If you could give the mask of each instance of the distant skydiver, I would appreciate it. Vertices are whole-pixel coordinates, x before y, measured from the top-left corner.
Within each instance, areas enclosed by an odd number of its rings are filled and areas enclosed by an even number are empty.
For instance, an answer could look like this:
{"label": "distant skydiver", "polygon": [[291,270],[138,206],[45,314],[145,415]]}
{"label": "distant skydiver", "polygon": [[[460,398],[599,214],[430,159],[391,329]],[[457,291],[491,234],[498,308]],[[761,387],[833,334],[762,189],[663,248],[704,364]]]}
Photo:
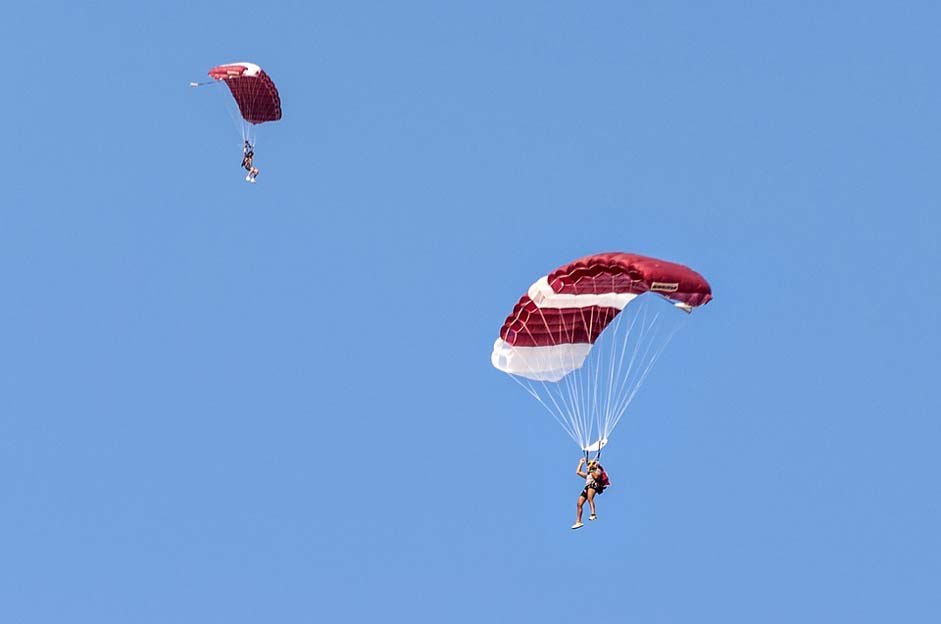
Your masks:
{"label": "distant skydiver", "polygon": [[[591,512],[589,520],[593,521],[597,519],[595,508],[594,499],[595,495],[603,493],[606,487],[611,485],[607,475],[601,465],[597,460],[588,460],[583,456],[579,462],[576,472],[579,476],[585,479],[585,486],[578,499],[577,506],[577,515],[576,522],[572,525],[571,529],[578,529],[584,526],[581,520],[583,510],[583,506],[586,501],[589,503]],[[581,468],[587,463],[587,472],[583,472]]]}
{"label": "distant skydiver", "polygon": [[244,141],[242,167],[248,171],[248,175],[246,177],[246,182],[255,183],[259,170],[253,166],[253,158],[254,156],[253,147],[247,139]]}
{"label": "distant skydiver", "polygon": [[271,78],[258,64],[247,62],[234,62],[213,67],[207,72],[212,81],[204,82],[191,82],[190,86],[194,88],[212,84],[225,83],[238,109],[237,130],[244,141],[242,167],[247,171],[246,182],[254,183],[259,172],[253,165],[253,145],[258,127],[262,124],[279,121],[282,117],[280,93]]}

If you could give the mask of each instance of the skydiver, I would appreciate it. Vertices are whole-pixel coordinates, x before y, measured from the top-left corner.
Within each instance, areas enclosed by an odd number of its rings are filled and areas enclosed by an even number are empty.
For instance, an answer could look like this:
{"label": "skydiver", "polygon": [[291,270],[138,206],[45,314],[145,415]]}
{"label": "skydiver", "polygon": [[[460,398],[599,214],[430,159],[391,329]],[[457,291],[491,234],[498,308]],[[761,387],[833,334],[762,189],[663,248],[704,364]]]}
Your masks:
{"label": "skydiver", "polygon": [[[597,519],[595,509],[594,498],[596,494],[601,494],[610,484],[608,477],[598,460],[588,460],[584,457],[581,457],[576,472],[578,476],[585,479],[585,486],[578,499],[577,506],[577,516],[576,521],[571,528],[578,529],[584,526],[581,520],[585,501],[589,503],[591,512],[589,520],[593,521]],[[587,472],[583,472],[582,467],[587,463]]]}
{"label": "skydiver", "polygon": [[248,175],[246,177],[246,182],[255,183],[259,170],[253,166],[253,158],[254,156],[253,147],[250,142],[246,139],[243,146],[243,154],[242,167],[248,171]]}

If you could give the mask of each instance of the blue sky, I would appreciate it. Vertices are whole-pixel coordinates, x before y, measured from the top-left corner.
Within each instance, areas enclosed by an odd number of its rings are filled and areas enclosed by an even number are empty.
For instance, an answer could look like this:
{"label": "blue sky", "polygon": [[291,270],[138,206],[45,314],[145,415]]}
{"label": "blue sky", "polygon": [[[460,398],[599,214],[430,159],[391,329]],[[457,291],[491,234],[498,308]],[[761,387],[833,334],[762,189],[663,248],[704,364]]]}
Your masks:
{"label": "blue sky", "polygon": [[[171,3],[19,3],[6,8],[2,24],[5,197],[0,212],[0,618],[10,622],[569,622],[573,620],[658,622],[933,621],[941,614],[939,336],[939,19],[937,3],[817,2]],[[676,337],[613,435],[605,460],[616,486],[599,499],[599,522],[573,533],[578,449],[538,405],[488,363],[492,341],[516,298],[540,275],[583,254],[630,250],[689,264],[710,280],[716,297]],[[259,128],[257,186],[242,181],[239,145],[221,90],[186,88],[212,65],[239,60],[259,62],[281,88],[285,118]]]}

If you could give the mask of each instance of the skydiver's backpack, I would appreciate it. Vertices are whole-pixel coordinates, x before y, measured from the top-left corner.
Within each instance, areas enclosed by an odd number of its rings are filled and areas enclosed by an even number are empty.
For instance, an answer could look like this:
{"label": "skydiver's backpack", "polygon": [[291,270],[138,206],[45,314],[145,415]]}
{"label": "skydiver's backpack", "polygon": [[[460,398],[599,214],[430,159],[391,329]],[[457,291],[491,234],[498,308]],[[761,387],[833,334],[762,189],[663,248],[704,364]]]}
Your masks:
{"label": "skydiver's backpack", "polygon": [[601,479],[599,484],[601,487],[600,494],[606,488],[610,485],[610,481],[606,472],[602,467],[602,472]]}

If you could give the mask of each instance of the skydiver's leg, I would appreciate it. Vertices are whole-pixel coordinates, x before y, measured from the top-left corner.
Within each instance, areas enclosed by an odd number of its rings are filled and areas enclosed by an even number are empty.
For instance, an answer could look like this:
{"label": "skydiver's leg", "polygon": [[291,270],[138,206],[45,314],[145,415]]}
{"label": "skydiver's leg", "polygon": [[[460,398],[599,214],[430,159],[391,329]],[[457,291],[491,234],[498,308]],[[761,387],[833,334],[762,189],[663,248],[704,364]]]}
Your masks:
{"label": "skydiver's leg", "polygon": [[583,510],[583,506],[586,500],[587,500],[583,493],[579,498],[577,504],[577,513],[576,524],[581,523]]}
{"label": "skydiver's leg", "polygon": [[587,488],[587,499],[589,503],[591,514],[590,519],[595,519],[596,517],[594,499],[596,492],[596,490],[592,488]]}
{"label": "skydiver's leg", "polygon": [[585,501],[587,500],[586,496],[586,492],[587,491],[583,490],[578,499],[577,506],[577,515],[576,522],[572,525],[571,529],[578,529],[583,526],[582,519],[583,506]]}

